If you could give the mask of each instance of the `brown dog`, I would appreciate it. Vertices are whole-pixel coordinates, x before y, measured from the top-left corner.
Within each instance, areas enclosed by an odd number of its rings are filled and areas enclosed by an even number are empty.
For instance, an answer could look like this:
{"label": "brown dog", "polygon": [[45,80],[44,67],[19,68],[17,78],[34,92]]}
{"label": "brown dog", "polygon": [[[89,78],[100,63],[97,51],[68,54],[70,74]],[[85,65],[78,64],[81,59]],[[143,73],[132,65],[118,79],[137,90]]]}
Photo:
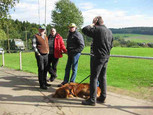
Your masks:
{"label": "brown dog", "polygon": [[[56,90],[55,94],[53,94],[53,97],[56,98],[64,98],[75,97],[88,98],[90,94],[90,85],[87,83],[81,83],[83,84],[75,83],[68,83],[64,85],[63,86]],[[101,92],[101,90],[98,86],[97,88],[97,97],[99,97]]]}

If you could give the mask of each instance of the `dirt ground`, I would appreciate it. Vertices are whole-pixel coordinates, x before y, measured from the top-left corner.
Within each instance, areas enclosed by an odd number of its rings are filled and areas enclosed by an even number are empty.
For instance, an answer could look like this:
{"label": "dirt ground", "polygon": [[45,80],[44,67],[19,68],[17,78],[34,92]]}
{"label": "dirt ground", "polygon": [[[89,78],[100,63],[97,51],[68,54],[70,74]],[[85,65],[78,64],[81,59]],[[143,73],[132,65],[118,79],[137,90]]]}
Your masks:
{"label": "dirt ground", "polygon": [[112,91],[111,92],[123,95],[130,96],[135,98],[142,99],[148,101],[152,101],[153,103],[153,87],[145,88],[139,88],[142,89],[141,92],[136,92],[123,89],[110,86],[108,86],[108,91]]}

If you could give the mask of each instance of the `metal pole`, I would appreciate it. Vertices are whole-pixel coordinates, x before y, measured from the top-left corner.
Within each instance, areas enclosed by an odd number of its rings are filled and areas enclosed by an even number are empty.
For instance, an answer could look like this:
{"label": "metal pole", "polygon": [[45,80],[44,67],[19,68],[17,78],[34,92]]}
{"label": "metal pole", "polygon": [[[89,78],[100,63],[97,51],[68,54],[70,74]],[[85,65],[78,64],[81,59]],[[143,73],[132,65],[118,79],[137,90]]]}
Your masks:
{"label": "metal pole", "polygon": [[132,56],[120,55],[109,55],[112,57],[116,57],[127,58],[131,58],[144,59],[148,59],[153,60],[153,57],[148,57],[136,56]]}
{"label": "metal pole", "polygon": [[21,55],[22,51],[20,51],[20,70],[22,70],[22,53]]}
{"label": "metal pole", "polygon": [[46,25],[46,8],[47,0],[45,0],[45,27]]}
{"label": "metal pole", "polygon": [[38,1],[38,16],[39,18],[38,21],[40,25],[40,7],[39,0]]}
{"label": "metal pole", "polygon": [[2,66],[5,66],[4,54],[4,49],[2,52]]}
{"label": "metal pole", "polygon": [[[131,58],[144,59],[148,59],[153,60],[153,57],[148,57],[136,56],[132,56],[120,55],[110,55],[110,57],[116,57],[127,58]],[[93,54],[87,53],[81,53],[81,55],[86,55],[95,56]]]}

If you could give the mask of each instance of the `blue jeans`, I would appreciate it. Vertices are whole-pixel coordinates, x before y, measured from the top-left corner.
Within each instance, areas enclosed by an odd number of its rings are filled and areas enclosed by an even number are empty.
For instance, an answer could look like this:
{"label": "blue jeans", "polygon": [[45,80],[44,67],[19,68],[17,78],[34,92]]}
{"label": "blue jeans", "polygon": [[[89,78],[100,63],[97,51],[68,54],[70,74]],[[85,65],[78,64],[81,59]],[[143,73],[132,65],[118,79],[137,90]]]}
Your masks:
{"label": "blue jeans", "polygon": [[81,54],[82,53],[78,53],[72,57],[68,56],[67,64],[65,70],[64,83],[68,83],[70,74],[71,67],[72,65],[72,75],[70,81],[71,82],[75,82],[77,71],[78,65],[78,61]]}

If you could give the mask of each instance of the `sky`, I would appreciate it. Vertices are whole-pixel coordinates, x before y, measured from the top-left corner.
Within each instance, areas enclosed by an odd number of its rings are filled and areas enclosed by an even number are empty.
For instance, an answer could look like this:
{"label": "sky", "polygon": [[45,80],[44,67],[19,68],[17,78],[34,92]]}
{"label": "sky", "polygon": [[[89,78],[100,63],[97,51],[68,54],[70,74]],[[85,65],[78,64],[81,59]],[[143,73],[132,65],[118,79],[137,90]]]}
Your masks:
{"label": "sky", "polygon": [[[84,18],[84,22],[83,26],[89,25],[92,21],[95,16],[102,16],[105,25],[109,28],[115,28],[134,27],[153,27],[153,12],[152,14],[153,8],[153,0],[69,0],[74,3],[79,10],[81,11]],[[45,23],[45,0],[20,0],[21,1],[17,4],[16,4],[15,8],[11,10],[10,14],[11,14],[12,19],[17,19],[21,21],[27,21],[32,23],[43,24]],[[51,24],[51,13],[55,8],[55,3],[59,1],[60,0],[46,0],[46,24]],[[38,1],[39,1],[39,5],[38,6]],[[38,12],[40,12],[40,16],[39,14]]]}

